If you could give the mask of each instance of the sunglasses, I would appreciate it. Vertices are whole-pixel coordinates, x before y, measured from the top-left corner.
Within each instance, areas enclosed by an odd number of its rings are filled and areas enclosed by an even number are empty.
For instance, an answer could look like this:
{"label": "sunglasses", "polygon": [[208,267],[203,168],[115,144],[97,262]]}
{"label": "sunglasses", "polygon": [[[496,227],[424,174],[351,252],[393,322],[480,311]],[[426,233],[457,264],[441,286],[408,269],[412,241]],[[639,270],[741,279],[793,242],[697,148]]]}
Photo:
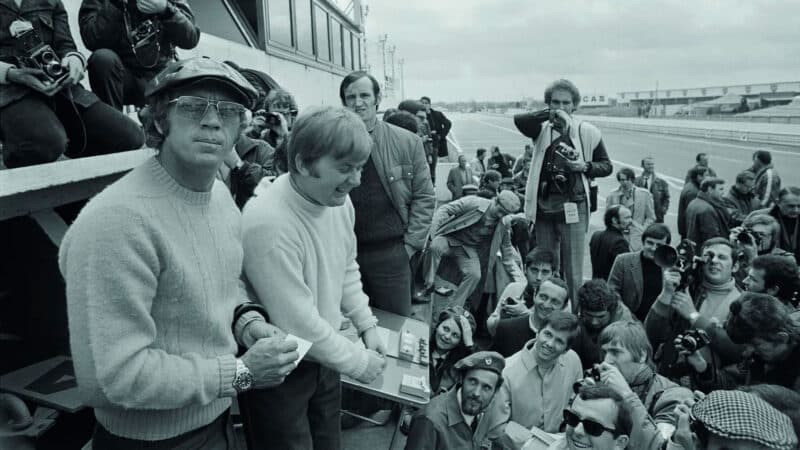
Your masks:
{"label": "sunglasses", "polygon": [[564,419],[568,426],[573,428],[577,427],[579,423],[582,423],[587,434],[594,437],[598,437],[607,431],[613,434],[617,431],[614,429],[608,428],[600,423],[590,419],[582,419],[572,411],[565,409],[563,412]]}
{"label": "sunglasses", "polygon": [[170,104],[175,104],[177,112],[184,117],[192,120],[199,121],[203,119],[207,113],[208,107],[213,105],[216,109],[218,115],[223,122],[232,122],[239,119],[245,110],[244,106],[236,102],[217,100],[212,100],[204,97],[186,96],[181,96],[168,102]]}

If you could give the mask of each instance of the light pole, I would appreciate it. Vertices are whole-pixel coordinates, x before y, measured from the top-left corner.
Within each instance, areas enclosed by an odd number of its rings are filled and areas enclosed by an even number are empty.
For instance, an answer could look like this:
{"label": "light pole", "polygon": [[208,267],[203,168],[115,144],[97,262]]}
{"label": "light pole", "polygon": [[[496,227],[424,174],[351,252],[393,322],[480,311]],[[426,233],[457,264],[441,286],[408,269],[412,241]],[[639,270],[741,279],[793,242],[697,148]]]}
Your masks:
{"label": "light pole", "polygon": [[404,100],[405,99],[404,86],[404,58],[400,58],[398,62],[400,67],[400,76],[401,96]]}

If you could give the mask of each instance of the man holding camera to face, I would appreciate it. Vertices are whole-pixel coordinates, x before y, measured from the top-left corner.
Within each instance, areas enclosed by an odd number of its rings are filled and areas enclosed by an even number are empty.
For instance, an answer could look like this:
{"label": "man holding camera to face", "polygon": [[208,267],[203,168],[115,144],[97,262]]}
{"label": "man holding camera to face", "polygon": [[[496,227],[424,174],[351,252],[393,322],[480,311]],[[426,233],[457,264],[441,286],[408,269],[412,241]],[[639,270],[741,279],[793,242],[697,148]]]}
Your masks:
{"label": "man holding camera to face", "polygon": [[61,0],[34,2],[1,1],[0,18],[11,25],[0,30],[0,135],[4,141],[3,152],[4,164],[9,168],[52,162],[64,153],[71,157],[86,156],[129,150],[141,147],[145,139],[137,124],[99,102],[97,97],[79,85],[85,69],[85,59],[77,50],[71,35],[66,11]]}
{"label": "man holding camera to face", "polygon": [[93,52],[88,62],[89,81],[92,89],[101,100],[120,111],[127,104],[142,106],[144,102],[144,85],[172,60],[176,59],[175,48],[192,49],[198,45],[200,29],[195,24],[194,17],[187,0],[83,0],[79,12],[80,34],[87,48]]}

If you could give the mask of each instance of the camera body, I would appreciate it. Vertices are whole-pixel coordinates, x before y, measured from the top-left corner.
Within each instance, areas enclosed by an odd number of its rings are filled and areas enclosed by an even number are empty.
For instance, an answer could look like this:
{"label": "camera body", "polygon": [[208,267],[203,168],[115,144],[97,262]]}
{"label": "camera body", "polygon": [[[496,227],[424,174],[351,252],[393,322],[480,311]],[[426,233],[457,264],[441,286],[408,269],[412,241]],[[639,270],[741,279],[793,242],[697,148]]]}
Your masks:
{"label": "camera body", "polygon": [[265,123],[269,126],[278,126],[281,124],[281,120],[279,114],[280,113],[271,112],[267,112],[264,116],[265,120]]}
{"label": "camera body", "polygon": [[758,247],[761,243],[761,236],[755,233],[750,229],[744,226],[737,236],[737,240],[740,244],[748,246],[753,246]]}
{"label": "camera body", "polygon": [[143,47],[157,41],[160,30],[159,24],[150,19],[143,21],[130,31],[129,39],[133,47],[136,49]]}
{"label": "camera body", "polygon": [[590,378],[594,380],[595,382],[599,383],[601,380],[601,375],[599,370],[597,367],[593,367],[589,369],[587,369],[584,373],[584,378]]}
{"label": "camera body", "polygon": [[698,274],[702,267],[702,260],[696,256],[696,245],[692,240],[684,239],[675,248],[665,245],[659,247],[655,250],[654,257],[654,262],[660,267],[664,269],[672,269],[678,271],[681,275],[681,281],[675,290],[680,291],[692,285],[697,278]]}
{"label": "camera body", "polygon": [[690,329],[683,334],[679,342],[680,346],[692,353],[710,344],[711,340],[707,333],[703,330],[699,329]]}
{"label": "camera body", "polygon": [[50,45],[43,42],[36,31],[31,28],[20,33],[15,36],[15,43],[24,55],[20,60],[21,65],[29,68],[41,70],[46,80],[56,84],[61,82],[69,76],[69,70],[64,66],[54,50]]}

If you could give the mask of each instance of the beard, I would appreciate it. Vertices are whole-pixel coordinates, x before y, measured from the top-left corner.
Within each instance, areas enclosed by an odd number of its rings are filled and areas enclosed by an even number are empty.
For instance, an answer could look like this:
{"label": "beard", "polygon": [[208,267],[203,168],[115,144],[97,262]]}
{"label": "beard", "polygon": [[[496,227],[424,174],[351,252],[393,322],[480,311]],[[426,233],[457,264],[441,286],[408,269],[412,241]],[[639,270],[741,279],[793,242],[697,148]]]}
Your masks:
{"label": "beard", "polygon": [[461,408],[463,413],[469,415],[476,415],[483,411],[486,406],[481,401],[479,397],[470,395],[464,395],[462,390]]}

